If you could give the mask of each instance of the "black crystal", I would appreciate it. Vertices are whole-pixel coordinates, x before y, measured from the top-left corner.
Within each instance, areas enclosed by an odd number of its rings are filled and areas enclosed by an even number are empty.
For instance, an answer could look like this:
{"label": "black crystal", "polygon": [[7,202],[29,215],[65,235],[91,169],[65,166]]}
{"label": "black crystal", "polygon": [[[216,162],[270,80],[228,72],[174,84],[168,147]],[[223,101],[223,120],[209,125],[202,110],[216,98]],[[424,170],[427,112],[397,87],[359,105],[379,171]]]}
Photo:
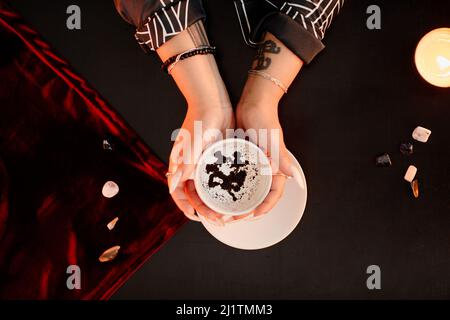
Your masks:
{"label": "black crystal", "polygon": [[389,154],[385,153],[377,157],[376,158],[376,166],[381,167],[390,167],[392,164],[392,162],[390,158]]}
{"label": "black crystal", "polygon": [[404,155],[409,155],[413,154],[413,144],[409,142],[405,142],[400,144],[400,152]]}

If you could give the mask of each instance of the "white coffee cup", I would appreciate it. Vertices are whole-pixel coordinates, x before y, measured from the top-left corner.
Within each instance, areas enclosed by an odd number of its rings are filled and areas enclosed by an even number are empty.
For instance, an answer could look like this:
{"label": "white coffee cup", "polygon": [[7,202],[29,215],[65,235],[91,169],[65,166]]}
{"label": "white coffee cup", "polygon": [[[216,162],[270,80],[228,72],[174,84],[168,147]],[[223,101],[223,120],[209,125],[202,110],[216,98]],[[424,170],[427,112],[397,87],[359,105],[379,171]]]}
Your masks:
{"label": "white coffee cup", "polygon": [[[201,200],[211,209],[221,214],[234,216],[246,214],[252,211],[263,202],[270,190],[272,182],[272,171],[269,160],[262,150],[255,144],[243,139],[232,138],[218,141],[209,146],[202,154],[197,164],[194,177],[194,181],[197,192]],[[220,162],[220,156],[225,156],[228,160]],[[235,159],[237,155],[240,159]]]}

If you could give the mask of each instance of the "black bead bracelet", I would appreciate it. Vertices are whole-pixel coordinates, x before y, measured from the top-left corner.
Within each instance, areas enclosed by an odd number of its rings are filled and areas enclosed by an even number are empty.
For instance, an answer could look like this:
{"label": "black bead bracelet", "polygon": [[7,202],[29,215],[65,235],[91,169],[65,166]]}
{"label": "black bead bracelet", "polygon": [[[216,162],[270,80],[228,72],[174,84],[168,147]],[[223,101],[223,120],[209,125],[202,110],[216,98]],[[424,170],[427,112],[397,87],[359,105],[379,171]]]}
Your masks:
{"label": "black bead bracelet", "polygon": [[194,48],[173,56],[168,59],[162,64],[161,68],[168,73],[170,73],[169,67],[177,62],[196,55],[215,54],[216,52],[216,48],[214,47],[207,46],[199,48]]}

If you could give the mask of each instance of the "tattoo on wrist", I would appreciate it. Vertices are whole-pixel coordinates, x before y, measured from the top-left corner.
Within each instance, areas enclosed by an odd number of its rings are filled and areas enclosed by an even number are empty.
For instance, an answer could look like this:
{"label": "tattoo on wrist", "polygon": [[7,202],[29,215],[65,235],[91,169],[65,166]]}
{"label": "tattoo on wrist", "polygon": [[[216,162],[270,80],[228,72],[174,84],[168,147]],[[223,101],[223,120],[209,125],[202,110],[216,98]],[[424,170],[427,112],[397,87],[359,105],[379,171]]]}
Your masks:
{"label": "tattoo on wrist", "polygon": [[278,54],[281,50],[281,48],[272,40],[267,40],[262,43],[258,47],[256,56],[254,58],[254,65],[253,69],[256,70],[264,70],[268,69],[272,62],[271,58],[266,55],[269,54]]}
{"label": "tattoo on wrist", "polygon": [[191,38],[194,43],[195,47],[206,46],[210,46],[210,44],[204,27],[203,22],[199,20],[187,28],[189,34]]}

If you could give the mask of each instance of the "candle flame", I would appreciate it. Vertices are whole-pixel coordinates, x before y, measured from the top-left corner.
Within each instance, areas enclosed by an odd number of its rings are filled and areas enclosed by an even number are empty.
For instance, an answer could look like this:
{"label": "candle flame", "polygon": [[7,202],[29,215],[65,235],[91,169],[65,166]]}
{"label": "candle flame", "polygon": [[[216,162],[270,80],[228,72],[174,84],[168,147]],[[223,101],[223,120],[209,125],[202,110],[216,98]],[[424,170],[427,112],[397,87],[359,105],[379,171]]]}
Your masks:
{"label": "candle flame", "polygon": [[438,64],[440,69],[443,70],[449,67],[450,67],[450,60],[443,56],[438,56],[436,57],[436,61]]}

